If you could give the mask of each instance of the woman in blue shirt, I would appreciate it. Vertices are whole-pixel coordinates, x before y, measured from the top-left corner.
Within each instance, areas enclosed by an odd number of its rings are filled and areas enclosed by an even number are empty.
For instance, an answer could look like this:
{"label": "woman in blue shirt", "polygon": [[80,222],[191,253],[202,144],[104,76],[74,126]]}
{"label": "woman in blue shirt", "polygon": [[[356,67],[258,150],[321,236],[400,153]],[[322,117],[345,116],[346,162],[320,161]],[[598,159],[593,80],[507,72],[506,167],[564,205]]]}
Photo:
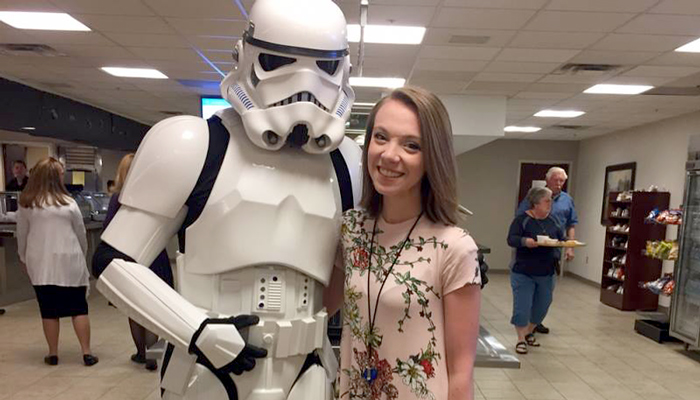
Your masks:
{"label": "woman in blue shirt", "polygon": [[526,212],[515,217],[510,227],[507,240],[509,246],[516,248],[516,254],[511,273],[511,283],[513,294],[513,315],[510,322],[515,326],[518,337],[516,352],[523,354],[528,353],[528,346],[538,347],[539,343],[535,339],[533,332],[535,327],[542,322],[551,304],[554,285],[554,276],[556,265],[559,261],[559,252],[557,248],[551,247],[540,247],[537,242],[537,236],[545,236],[559,240],[565,240],[564,232],[557,220],[550,214],[552,202],[552,193],[549,188],[533,187],[528,193],[526,198],[531,206]]}

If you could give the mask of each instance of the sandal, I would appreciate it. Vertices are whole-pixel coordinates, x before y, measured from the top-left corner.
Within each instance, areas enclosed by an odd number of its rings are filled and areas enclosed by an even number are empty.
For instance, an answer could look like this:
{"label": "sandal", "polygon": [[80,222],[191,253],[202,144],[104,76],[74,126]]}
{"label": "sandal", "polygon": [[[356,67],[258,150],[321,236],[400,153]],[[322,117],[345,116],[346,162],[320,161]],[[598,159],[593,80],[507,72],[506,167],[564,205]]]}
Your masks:
{"label": "sandal", "polygon": [[535,335],[532,333],[529,334],[525,336],[525,338],[526,341],[528,346],[535,347],[540,347],[540,345],[536,340]]}
{"label": "sandal", "polygon": [[528,352],[527,343],[525,342],[518,342],[515,347],[516,353],[521,354],[527,354]]}

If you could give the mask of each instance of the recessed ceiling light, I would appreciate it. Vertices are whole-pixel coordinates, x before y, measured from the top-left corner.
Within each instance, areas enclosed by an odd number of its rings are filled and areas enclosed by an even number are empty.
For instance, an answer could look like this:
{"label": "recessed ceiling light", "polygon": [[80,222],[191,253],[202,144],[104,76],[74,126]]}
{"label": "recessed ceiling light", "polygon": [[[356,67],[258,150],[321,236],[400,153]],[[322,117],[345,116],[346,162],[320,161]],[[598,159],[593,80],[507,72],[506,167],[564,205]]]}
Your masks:
{"label": "recessed ceiling light", "polygon": [[520,132],[531,133],[536,132],[541,130],[541,128],[540,127],[528,126],[508,126],[504,128],[505,133],[506,132]]}
{"label": "recessed ceiling light", "polygon": [[90,29],[86,26],[68,14],[64,13],[27,12],[4,11],[0,13],[0,21],[18,29],[48,30],[69,31],[90,31]]}
{"label": "recessed ceiling light", "polygon": [[112,67],[102,67],[101,69],[106,72],[114,76],[120,77],[137,78],[165,79],[168,79],[168,77],[159,71],[155,69],[141,68],[134,68]]}
{"label": "recessed ceiling light", "polygon": [[684,45],[674,50],[677,52],[689,52],[696,53],[700,52],[700,39],[697,39]]}
{"label": "recessed ceiling light", "polygon": [[542,110],[537,113],[533,115],[536,117],[542,117],[563,118],[575,118],[586,113],[582,111],[572,110]]}
{"label": "recessed ceiling light", "polygon": [[653,88],[653,86],[641,85],[631,85],[609,84],[597,84],[584,91],[584,93],[595,94],[607,94],[630,95],[634,95],[642,93],[647,91]]}
{"label": "recessed ceiling light", "polygon": [[385,78],[363,77],[350,77],[350,85],[358,87],[369,87],[392,88],[396,88],[403,87],[405,83],[405,78]]}
{"label": "recessed ceiling light", "polygon": [[[401,44],[421,44],[426,31],[426,27],[412,26],[373,25],[365,25],[364,38],[365,43]],[[347,25],[347,37],[349,42],[360,42],[360,25]]]}
{"label": "recessed ceiling light", "polygon": [[359,135],[355,138],[355,142],[359,145],[361,146],[364,145],[365,139],[365,135]]}
{"label": "recessed ceiling light", "polygon": [[31,126],[26,126],[21,128],[23,130],[28,130],[32,131],[37,129],[36,128]]}

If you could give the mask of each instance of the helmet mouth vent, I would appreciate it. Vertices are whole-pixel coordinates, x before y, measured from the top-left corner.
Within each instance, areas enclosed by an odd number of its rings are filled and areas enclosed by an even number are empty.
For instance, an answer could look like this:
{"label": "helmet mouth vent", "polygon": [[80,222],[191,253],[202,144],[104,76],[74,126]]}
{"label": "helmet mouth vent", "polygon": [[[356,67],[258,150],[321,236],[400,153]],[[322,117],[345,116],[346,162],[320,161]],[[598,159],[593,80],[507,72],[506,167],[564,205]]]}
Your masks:
{"label": "helmet mouth vent", "polygon": [[326,107],[311,93],[307,91],[302,91],[278,102],[271,104],[268,108],[283,106],[299,102],[308,102],[312,103],[326,112],[331,111]]}
{"label": "helmet mouth vent", "polygon": [[291,147],[300,148],[306,144],[309,140],[308,131],[308,126],[304,124],[296,124],[293,129],[291,133],[288,135],[287,142]]}

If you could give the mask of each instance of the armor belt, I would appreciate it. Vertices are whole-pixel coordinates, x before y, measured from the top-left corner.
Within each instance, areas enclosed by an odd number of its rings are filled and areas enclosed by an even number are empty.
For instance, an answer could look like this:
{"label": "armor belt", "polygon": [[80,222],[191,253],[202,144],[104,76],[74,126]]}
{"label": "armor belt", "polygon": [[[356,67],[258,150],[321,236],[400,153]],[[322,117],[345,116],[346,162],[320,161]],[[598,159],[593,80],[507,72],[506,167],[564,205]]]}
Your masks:
{"label": "armor belt", "polygon": [[313,316],[300,319],[276,321],[272,320],[261,321],[255,326],[249,328],[247,342],[268,349],[268,357],[282,358],[299,355],[307,355],[317,349],[323,348],[324,340],[326,336],[328,315],[324,309]]}

